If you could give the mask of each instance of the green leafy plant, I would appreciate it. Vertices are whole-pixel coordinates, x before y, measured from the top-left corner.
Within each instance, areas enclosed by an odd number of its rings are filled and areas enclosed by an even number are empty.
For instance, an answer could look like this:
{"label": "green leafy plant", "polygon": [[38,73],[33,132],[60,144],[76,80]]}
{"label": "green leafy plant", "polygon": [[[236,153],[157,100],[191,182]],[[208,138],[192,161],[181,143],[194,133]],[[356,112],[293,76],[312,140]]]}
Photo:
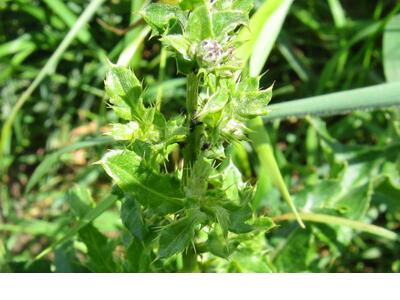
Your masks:
{"label": "green leafy plant", "polygon": [[159,36],[162,43],[176,59],[177,71],[187,77],[187,91],[185,112],[166,115],[162,113],[162,101],[144,105],[143,100],[143,87],[131,69],[111,64],[105,83],[110,105],[117,115],[126,122],[113,124],[109,133],[114,139],[125,141],[123,149],[110,151],[102,158],[101,163],[107,173],[125,195],[121,209],[121,216],[134,251],[135,244],[142,247],[148,262],[157,259],[167,259],[175,255],[182,256],[184,270],[198,270],[197,261],[204,253],[210,253],[226,259],[240,244],[270,230],[275,225],[269,217],[259,215],[251,208],[254,197],[254,186],[244,180],[232,158],[232,152],[235,145],[246,139],[250,130],[247,126],[248,120],[268,114],[267,105],[272,95],[272,87],[265,90],[259,90],[259,78],[252,78],[241,72],[242,63],[236,56],[238,28],[247,24],[252,2],[247,0],[223,1],[193,3],[185,0],[179,6],[166,4],[149,4],[142,12],[142,16],[152,29],[152,35]]}
{"label": "green leafy plant", "polygon": [[[14,20],[1,29],[0,62],[3,124],[0,145],[0,270],[10,272],[177,272],[287,272],[398,271],[400,265],[397,255],[399,248],[399,113],[391,107],[400,106],[398,75],[398,16],[400,5],[381,0],[354,5],[339,0],[302,2],[284,0],[248,1],[240,0],[210,1],[201,0],[162,1],[153,4],[140,0],[106,3],[102,0],[92,0],[84,10],[79,1],[36,1],[16,0],[0,5],[10,11],[5,20]],[[274,81],[273,104],[269,105]],[[47,55],[49,49],[57,49],[52,56]],[[90,22],[95,12],[98,20]],[[16,27],[22,36],[15,37]],[[51,153],[43,158],[43,150]]]}

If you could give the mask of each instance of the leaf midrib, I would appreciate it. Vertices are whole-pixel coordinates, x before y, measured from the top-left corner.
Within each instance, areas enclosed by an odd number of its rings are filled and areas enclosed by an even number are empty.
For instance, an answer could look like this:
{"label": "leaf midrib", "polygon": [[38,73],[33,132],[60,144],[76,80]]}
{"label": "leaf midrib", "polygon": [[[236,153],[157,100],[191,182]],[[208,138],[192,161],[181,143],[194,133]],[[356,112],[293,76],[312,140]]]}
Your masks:
{"label": "leaf midrib", "polygon": [[[131,180],[134,184],[138,185],[145,190],[161,198],[163,198],[170,202],[174,203],[175,204],[182,205],[184,200],[184,198],[173,197],[165,195],[154,190],[145,185],[141,182],[139,181],[133,176],[123,168],[119,166],[116,164],[114,164],[114,167],[121,171],[123,173],[127,175]],[[122,182],[121,180],[118,181]]]}

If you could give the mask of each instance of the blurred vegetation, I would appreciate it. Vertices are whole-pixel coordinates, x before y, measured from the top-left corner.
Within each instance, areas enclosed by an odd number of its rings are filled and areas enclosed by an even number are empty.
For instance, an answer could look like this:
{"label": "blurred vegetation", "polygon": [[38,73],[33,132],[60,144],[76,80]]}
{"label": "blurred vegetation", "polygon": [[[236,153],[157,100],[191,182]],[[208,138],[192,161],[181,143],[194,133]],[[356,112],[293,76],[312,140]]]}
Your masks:
{"label": "blurred vegetation", "polygon": [[[102,3],[88,24],[78,34],[51,71],[33,92],[13,122],[8,154],[2,157],[0,201],[0,270],[4,272],[45,271],[69,272],[92,271],[110,271],[86,262],[88,252],[83,229],[79,235],[69,233],[69,229],[79,223],[70,212],[76,194],[83,195],[98,203],[107,198],[112,188],[110,181],[96,163],[113,142],[103,134],[107,125],[117,118],[107,107],[103,90],[103,82],[107,68],[107,59],[115,63],[136,41],[139,49],[128,61],[129,65],[143,82],[148,100],[154,99],[158,88],[162,86],[165,110],[176,111],[183,106],[185,95],[185,79],[178,75],[173,60],[167,58],[161,85],[159,74],[161,46],[155,38],[144,43],[140,42],[144,27],[140,24],[122,36],[109,28],[126,28],[137,21],[142,0],[113,0]],[[400,143],[400,114],[397,108],[375,111],[359,111],[341,116],[295,118],[267,123],[278,164],[298,208],[313,206],[316,212],[331,212],[334,206],[349,218],[376,224],[400,234]],[[388,80],[383,68],[385,58],[382,43],[385,27],[400,11],[399,1],[381,0],[339,1],[295,0],[291,7],[276,43],[263,70],[262,84],[265,88],[274,82],[274,103],[384,83]],[[264,247],[257,241],[250,247],[238,252],[232,260],[216,260],[214,265],[203,265],[203,271],[362,272],[400,272],[399,243],[365,233],[357,233],[345,227],[308,222],[307,230],[299,229],[295,223],[288,223],[261,237]],[[0,118],[2,126],[21,95],[39,73],[90,1],[76,0],[0,0]],[[273,217],[287,212],[276,189],[270,185],[249,144],[244,144],[245,154],[237,150],[237,163],[247,180],[255,182],[257,173],[260,179],[257,194],[257,208]],[[115,257],[119,257],[119,233],[122,227],[117,206],[111,200],[109,209],[101,212],[91,225],[98,229],[97,242],[102,245],[104,236],[108,238],[106,244]],[[35,256],[67,234],[68,238],[58,248],[32,264],[27,265]],[[255,263],[261,256],[268,258],[266,266]],[[264,2],[256,1],[256,8]]]}

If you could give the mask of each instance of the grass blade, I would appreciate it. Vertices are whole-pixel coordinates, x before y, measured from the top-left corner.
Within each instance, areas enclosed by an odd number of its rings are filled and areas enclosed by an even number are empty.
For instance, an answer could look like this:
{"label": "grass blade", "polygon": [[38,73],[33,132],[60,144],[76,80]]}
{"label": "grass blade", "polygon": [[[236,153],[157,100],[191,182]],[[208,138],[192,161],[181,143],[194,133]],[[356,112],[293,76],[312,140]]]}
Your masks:
{"label": "grass blade", "polygon": [[383,38],[383,64],[386,80],[390,82],[395,81],[400,81],[400,26],[400,15],[396,15],[389,21],[385,28]]}
{"label": "grass blade", "polygon": [[238,40],[245,43],[238,51],[238,56],[242,58],[245,61],[249,60],[251,76],[257,76],[261,71],[267,59],[281,29],[284,20],[293,1],[294,0],[274,0],[270,1],[265,1],[264,3],[251,18],[248,29],[246,28],[239,33]]}
{"label": "grass blade", "polygon": [[356,110],[369,110],[400,106],[400,83],[388,83],[340,92],[290,101],[270,105],[271,111],[268,115],[264,117],[264,121],[271,121],[277,119],[282,119],[290,117],[321,116],[341,114],[347,113]]}
{"label": "grass blade", "polygon": [[[366,224],[361,222],[340,217],[327,215],[323,214],[305,213],[300,213],[301,218],[306,221],[328,224],[329,225],[335,225],[346,226],[355,230],[362,231],[391,240],[395,241],[399,239],[399,236],[394,232],[378,226],[370,224]],[[272,218],[274,222],[288,221],[296,219],[295,215],[291,213],[282,215]]]}
{"label": "grass blade", "polygon": [[[54,13],[56,15],[69,27],[72,28],[76,22],[77,18],[74,14],[68,7],[68,6],[61,1],[59,0],[44,0],[44,1]],[[88,42],[90,38],[90,34],[88,30],[85,28],[81,28],[79,32],[77,33],[77,37],[81,42],[86,43]]]}
{"label": "grass blade", "polygon": [[46,76],[53,71],[57,63],[61,56],[82,29],[88,22],[98,8],[105,0],[92,0],[62,41],[58,47],[30,85],[22,94],[17,101],[3,125],[0,138],[0,170],[3,174],[7,170],[3,164],[4,158],[2,157],[10,153],[10,149],[11,129],[18,112]]}
{"label": "grass blade", "polygon": [[39,181],[39,180],[49,172],[50,168],[56,164],[59,159],[59,157],[63,154],[74,151],[80,149],[87,148],[95,146],[107,144],[111,142],[113,138],[105,137],[96,138],[91,140],[83,141],[67,146],[47,156],[37,167],[34,171],[29,180],[27,184],[25,193],[29,192]]}
{"label": "grass blade", "polygon": [[[239,35],[238,40],[246,41],[243,47],[239,49],[238,56],[244,61],[249,60],[249,71],[251,76],[258,76],[264,65],[277,38],[293,0],[275,0],[273,1],[266,1],[250,20],[249,28],[242,29]],[[272,147],[270,143],[269,134],[263,126],[262,118],[258,117],[249,122],[249,127],[252,131],[251,138],[258,157],[261,163],[261,172],[268,172],[271,176],[272,181],[278,189],[294,214],[300,226],[305,227],[299,215],[284,181],[273,153]]]}
{"label": "grass blade", "polygon": [[132,41],[123,51],[120,55],[117,62],[117,65],[128,66],[135,54],[143,43],[145,38],[150,32],[151,28],[149,26],[145,26],[137,35]]}
{"label": "grass blade", "polygon": [[32,264],[34,261],[42,258],[49,253],[55,250],[59,246],[68,240],[72,238],[84,227],[90,223],[113,205],[118,199],[117,195],[112,194],[107,197],[94,208],[87,213],[79,222],[66,233],[63,237],[52,244],[47,248],[38,254],[28,265]]}

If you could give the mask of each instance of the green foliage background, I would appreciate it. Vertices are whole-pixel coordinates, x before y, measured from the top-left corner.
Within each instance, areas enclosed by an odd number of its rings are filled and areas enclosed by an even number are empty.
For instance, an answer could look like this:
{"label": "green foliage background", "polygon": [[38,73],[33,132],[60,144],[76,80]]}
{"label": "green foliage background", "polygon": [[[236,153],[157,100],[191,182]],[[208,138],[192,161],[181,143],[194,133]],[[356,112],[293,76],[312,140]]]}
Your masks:
{"label": "green foliage background", "polygon": [[[11,139],[2,142],[5,155],[1,157],[0,269],[4,272],[68,272],[175,271],[180,269],[179,260],[163,263],[156,261],[152,270],[143,269],[149,262],[141,261],[139,253],[121,250],[123,226],[137,228],[131,219],[120,219],[118,193],[110,194],[112,184],[97,162],[114,142],[102,135],[109,123],[117,122],[116,115],[106,107],[103,82],[108,68],[107,58],[114,62],[129,64],[146,88],[144,100],[148,104],[162,89],[163,105],[173,112],[185,105],[186,80],[177,74],[174,62],[170,57],[159,67],[164,55],[156,38],[142,42],[148,31],[141,23],[122,37],[114,33],[98,19],[115,27],[124,28],[137,21],[142,2],[138,0],[105,2],[96,9],[96,14],[47,70],[48,74],[33,92],[12,123]],[[400,267],[398,238],[385,232],[373,235],[367,230],[360,232],[335,223],[334,219],[316,220],[314,216],[325,215],[344,217],[359,224],[371,223],[398,233],[400,224],[400,171],[399,150],[400,121],[398,109],[384,109],[377,111],[358,111],[350,114],[324,117],[312,116],[271,121],[265,124],[281,173],[298,209],[305,212],[306,230],[300,229],[296,223],[287,221],[289,211],[250,144],[245,142],[235,153],[235,162],[248,181],[258,182],[255,205],[257,211],[274,218],[279,226],[266,234],[261,234],[248,241],[227,260],[211,256],[206,259],[199,272],[398,272]],[[395,68],[399,63],[397,26],[400,7],[397,1],[339,1],[297,0],[292,3],[285,21],[263,69],[261,84],[264,89],[274,83],[272,105],[286,101],[396,81],[400,80]],[[0,98],[2,129],[19,97],[39,73],[90,1],[60,1],[0,0]],[[267,49],[259,48],[252,60],[259,65]],[[265,1],[256,1],[256,9],[263,5]],[[313,214],[314,219],[307,220],[307,212]],[[285,2],[268,0],[276,5]]]}

